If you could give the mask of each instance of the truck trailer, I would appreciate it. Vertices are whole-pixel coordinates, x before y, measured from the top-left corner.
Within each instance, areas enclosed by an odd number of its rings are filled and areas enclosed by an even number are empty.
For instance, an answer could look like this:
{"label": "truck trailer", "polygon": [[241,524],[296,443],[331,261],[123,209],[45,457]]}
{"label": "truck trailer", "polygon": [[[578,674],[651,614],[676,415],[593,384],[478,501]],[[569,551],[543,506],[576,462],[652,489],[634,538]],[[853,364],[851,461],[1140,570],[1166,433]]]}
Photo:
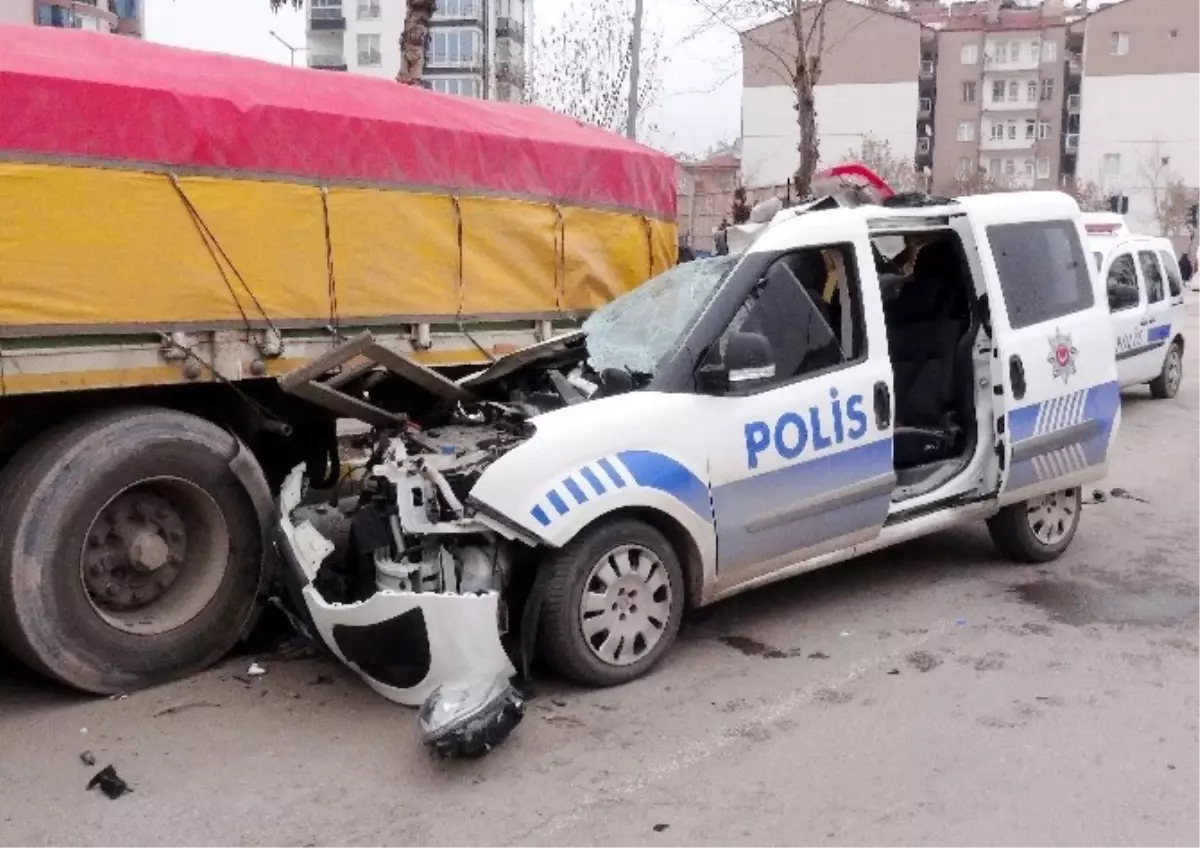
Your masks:
{"label": "truck trailer", "polygon": [[[460,98],[354,75],[308,70],[79,32],[0,27],[0,643],[26,665],[70,686],[92,693],[125,692],[189,674],[226,654],[255,622],[271,576],[268,531],[279,485],[299,461],[316,484],[338,482],[338,417],[371,418],[379,409],[330,389],[339,380],[279,382],[358,338],[369,359],[345,363],[347,379],[393,354],[452,376],[553,336],[676,262],[674,162],[664,154],[540,108]],[[386,406],[399,421],[407,399],[392,397]]]}

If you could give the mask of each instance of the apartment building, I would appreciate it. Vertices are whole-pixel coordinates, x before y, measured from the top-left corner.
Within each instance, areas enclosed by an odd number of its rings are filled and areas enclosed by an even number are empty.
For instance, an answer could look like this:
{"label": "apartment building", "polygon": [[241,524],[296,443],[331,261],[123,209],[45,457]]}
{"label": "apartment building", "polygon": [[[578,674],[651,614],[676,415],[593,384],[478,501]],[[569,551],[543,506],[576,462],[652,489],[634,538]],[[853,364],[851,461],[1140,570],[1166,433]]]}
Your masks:
{"label": "apartment building", "polygon": [[0,0],[0,24],[33,25],[80,29],[138,37],[142,36],[144,29],[144,10],[142,0]]}
{"label": "apartment building", "polygon": [[[1012,187],[1049,189],[1059,187],[1064,171],[1074,164],[1064,153],[1068,95],[1078,87],[1079,61],[1069,53],[1069,22],[1060,3],[1047,3],[1037,8],[1005,8],[993,3],[971,14],[946,15],[932,40],[936,58],[933,99],[937,109],[933,127],[932,184],[936,191],[951,193],[972,187],[985,177],[996,184]],[[1077,110],[1077,97],[1069,101]]]}
{"label": "apartment building", "polygon": [[1193,188],[1200,186],[1200,4],[1193,0],[1125,0],[1120,4],[1103,7],[1082,21],[1083,48],[1076,169],[1078,179],[1099,185],[1105,194],[1129,197],[1128,221],[1138,231],[1158,232],[1154,200],[1176,179]]}
{"label": "apartment building", "polygon": [[[522,97],[526,58],[526,29],[532,12],[530,0],[439,0],[426,45],[425,85],[442,93],[482,98],[515,101]],[[307,43],[309,67],[395,78],[401,69],[400,41],[406,12],[406,0],[309,0]]]}
{"label": "apartment building", "polygon": [[[821,164],[835,163],[860,152],[867,136],[888,144],[895,155],[912,160],[920,148],[926,156],[931,149],[925,127],[932,116],[932,101],[920,99],[918,80],[922,56],[922,23],[885,8],[868,6],[846,0],[834,0],[826,8],[826,48],[821,58],[821,74],[815,93]],[[742,33],[743,75],[742,124],[742,177],[747,187],[781,185],[793,176],[799,164],[799,138],[794,88],[790,82],[795,69],[782,60],[796,54],[794,30],[790,18],[781,18]]]}

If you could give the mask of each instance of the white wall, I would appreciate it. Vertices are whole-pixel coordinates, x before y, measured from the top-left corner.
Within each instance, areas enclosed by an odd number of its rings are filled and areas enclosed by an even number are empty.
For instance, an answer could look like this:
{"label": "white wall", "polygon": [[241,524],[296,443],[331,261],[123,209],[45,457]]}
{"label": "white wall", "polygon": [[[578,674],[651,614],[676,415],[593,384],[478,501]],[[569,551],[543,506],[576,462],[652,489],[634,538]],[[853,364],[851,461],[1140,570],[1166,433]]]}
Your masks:
{"label": "white wall", "polygon": [[[342,0],[346,18],[345,51],[348,71],[393,79],[399,74],[401,62],[399,40],[403,31],[405,4],[381,0],[379,19],[357,21],[357,0]],[[357,62],[357,38],[358,34],[379,34],[382,59],[381,67],[358,67]]]}
{"label": "white wall", "polygon": [[[915,154],[918,99],[918,85],[915,81],[898,83],[826,85],[816,86],[817,121],[822,165],[834,164],[861,150],[863,137],[868,134],[880,141],[888,141],[895,156],[911,161]],[[792,88],[783,85],[743,88],[742,109],[742,178],[749,187],[783,184],[794,175],[799,163],[799,135]]]}
{"label": "white wall", "polygon": [[33,23],[33,0],[0,0],[0,24],[14,24],[29,25]]}
{"label": "white wall", "polygon": [[[1158,234],[1146,167],[1160,157],[1170,156],[1169,173],[1193,188],[1200,184],[1200,74],[1160,74],[1156,75],[1084,77],[1081,90],[1080,143],[1076,173],[1078,178],[1100,184],[1107,192],[1127,194],[1130,199],[1129,226],[1137,232]],[[1119,154],[1120,172],[1108,178],[1102,171],[1105,154]]]}

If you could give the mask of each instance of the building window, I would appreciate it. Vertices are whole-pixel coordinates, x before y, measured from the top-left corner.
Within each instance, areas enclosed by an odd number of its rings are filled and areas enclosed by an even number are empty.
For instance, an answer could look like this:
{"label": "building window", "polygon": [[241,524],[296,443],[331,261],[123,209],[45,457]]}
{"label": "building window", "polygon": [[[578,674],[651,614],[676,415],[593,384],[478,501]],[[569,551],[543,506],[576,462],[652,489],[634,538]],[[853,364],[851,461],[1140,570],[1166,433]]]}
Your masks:
{"label": "building window", "polygon": [[1049,121],[1038,121],[1038,140],[1048,140],[1051,136],[1051,125]]}
{"label": "building window", "polygon": [[961,50],[961,63],[965,65],[975,65],[978,61],[978,49],[976,44],[965,44]]}
{"label": "building window", "polygon": [[1038,158],[1036,165],[1037,179],[1050,179],[1050,162],[1049,158]]}
{"label": "building window", "polygon": [[971,103],[975,102],[976,98],[976,83],[972,81],[973,82],[963,82],[961,89],[961,98],[962,102]]}
{"label": "building window", "polygon": [[997,81],[992,83],[991,94],[992,101],[998,103],[1004,101],[1005,95],[1005,83],[1002,81]]}
{"label": "building window", "polygon": [[1007,138],[1010,140],[1017,140],[1017,125],[1015,121],[1007,121]]}
{"label": "building window", "polygon": [[990,140],[997,141],[1003,140],[1004,136],[1004,128],[1002,123],[992,123],[990,126]]}
{"label": "building window", "polygon": [[1054,98],[1054,79],[1043,79],[1041,85],[1041,101],[1052,101]]}
{"label": "building window", "polygon": [[39,2],[36,11],[36,25],[63,28],[75,28],[77,24],[74,13],[71,9]]}
{"label": "building window", "polygon": [[974,140],[975,136],[975,124],[971,121],[964,121],[959,123],[958,127],[957,136],[958,140],[965,142]]}
{"label": "building window", "polygon": [[379,34],[358,34],[357,39],[357,63],[359,67],[380,67],[382,63]]}
{"label": "building window", "polygon": [[1008,60],[1007,44],[996,44],[994,47],[994,54],[991,60],[996,64],[1006,64]]}
{"label": "building window", "polygon": [[967,177],[971,175],[973,168],[973,160],[970,158],[961,158],[958,160],[957,173],[959,177]]}
{"label": "building window", "polygon": [[1051,62],[1055,61],[1057,52],[1057,43],[1053,41],[1042,43],[1041,54],[1042,62]]}
{"label": "building window", "polygon": [[481,36],[477,30],[466,28],[437,30],[430,34],[429,54],[430,62],[436,64],[466,66],[478,64],[479,60]]}
{"label": "building window", "polygon": [[1016,175],[1016,167],[1015,160],[1011,159],[1006,159],[1004,162],[1004,174],[1008,177],[1012,177]]}
{"label": "building window", "polygon": [[1114,177],[1118,175],[1120,171],[1120,154],[1104,154],[1102,162],[1102,171],[1105,176],[1110,177]]}
{"label": "building window", "polygon": [[1021,54],[1021,43],[1014,41],[1009,43],[1009,55],[1011,63],[1019,63]]}
{"label": "building window", "polygon": [[439,0],[434,17],[440,19],[480,19],[480,5],[479,0]]}
{"label": "building window", "polygon": [[357,16],[358,20],[376,20],[381,17],[380,0],[358,0],[357,9]]}
{"label": "building window", "polygon": [[113,11],[122,19],[135,19],[138,17],[137,4],[137,0],[110,0]]}
{"label": "building window", "polygon": [[1033,180],[1035,171],[1034,161],[1030,159],[1022,160],[1022,170],[1024,178],[1028,180]]}
{"label": "building window", "polygon": [[1129,33],[1120,31],[1113,31],[1110,37],[1110,55],[1119,56],[1127,55],[1129,51]]}
{"label": "building window", "polygon": [[438,93],[479,98],[481,88],[480,81],[477,77],[438,77],[432,79],[432,90]]}
{"label": "building window", "polygon": [[1037,123],[1035,119],[1025,119],[1025,140],[1034,140],[1036,131]]}
{"label": "building window", "polygon": [[988,172],[990,176],[995,177],[1000,176],[1001,170],[1001,161],[997,158],[989,159]]}
{"label": "building window", "polygon": [[1020,86],[1017,81],[1010,81],[1008,84],[1008,102],[1016,102],[1019,100]]}
{"label": "building window", "polygon": [[1040,60],[1041,48],[1041,42],[1035,39],[1028,44],[1030,48],[1029,52],[1031,61],[1036,63]]}
{"label": "building window", "polygon": [[1038,98],[1038,85],[1037,81],[1029,81],[1027,84],[1026,98],[1028,102],[1036,102]]}

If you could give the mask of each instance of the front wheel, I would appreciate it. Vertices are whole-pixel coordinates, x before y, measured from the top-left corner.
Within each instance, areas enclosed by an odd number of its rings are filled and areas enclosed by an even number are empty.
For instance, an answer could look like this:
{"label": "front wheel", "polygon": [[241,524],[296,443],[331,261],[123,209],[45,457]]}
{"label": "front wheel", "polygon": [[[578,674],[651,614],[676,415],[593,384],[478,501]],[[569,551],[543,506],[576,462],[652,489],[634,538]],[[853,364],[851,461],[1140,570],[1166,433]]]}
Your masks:
{"label": "front wheel", "polygon": [[1181,344],[1176,340],[1171,346],[1166,355],[1162,369],[1158,377],[1151,381],[1149,385],[1152,397],[1159,399],[1169,399],[1175,397],[1181,384],[1183,363],[1183,353]]}
{"label": "front wheel", "polygon": [[669,649],[679,629],[684,606],[684,578],[679,560],[667,539],[656,529],[638,520],[623,519],[601,524],[586,531],[561,550],[554,552],[541,567],[549,569],[541,614],[540,649],[557,672],[577,683],[594,686],[611,686],[627,682],[646,674]]}
{"label": "front wheel", "polygon": [[1082,510],[1081,489],[1077,487],[1034,498],[1005,507],[988,521],[989,532],[996,546],[1005,557],[1020,563],[1042,563],[1058,558],[1070,544],[1077,530]]}

